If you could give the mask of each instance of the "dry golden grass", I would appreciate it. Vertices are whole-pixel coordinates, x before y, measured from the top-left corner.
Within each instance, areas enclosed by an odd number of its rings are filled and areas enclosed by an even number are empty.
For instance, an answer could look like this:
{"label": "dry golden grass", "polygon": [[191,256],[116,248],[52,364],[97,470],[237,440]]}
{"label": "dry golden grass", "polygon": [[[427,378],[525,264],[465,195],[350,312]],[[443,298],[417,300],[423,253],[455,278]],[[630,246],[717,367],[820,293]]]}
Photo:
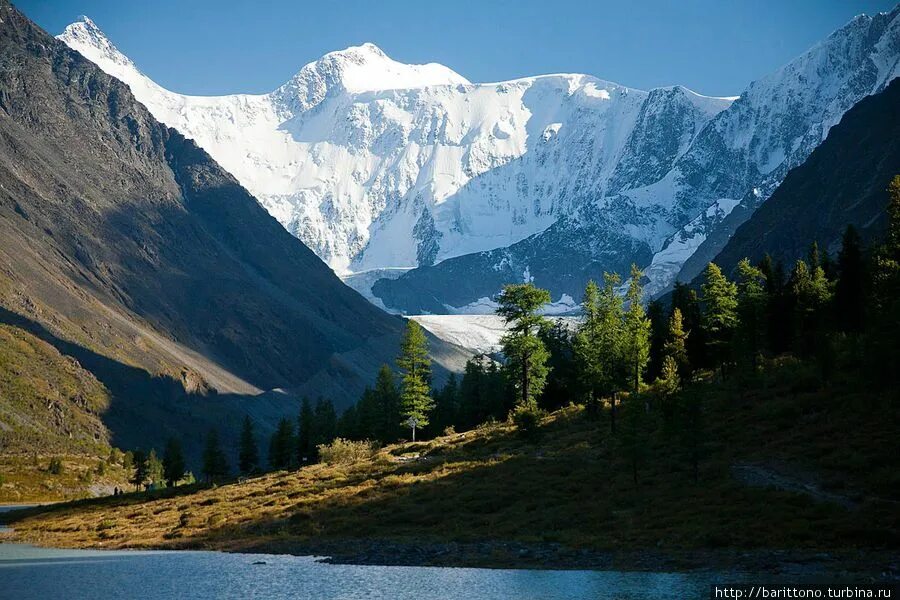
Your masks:
{"label": "dry golden grass", "polygon": [[[537,444],[522,439],[510,425],[500,424],[425,442],[388,446],[371,459],[348,465],[312,465],[296,471],[273,473],[212,488],[179,488],[44,508],[14,519],[15,535],[20,540],[58,546],[120,548],[138,547],[235,549],[363,538],[405,541],[450,541],[512,540],[524,542],[557,542],[569,547],[598,549],[783,548],[810,549],[897,548],[898,532],[897,490],[885,474],[895,462],[896,405],[832,390],[798,391],[771,379],[748,393],[737,394],[726,386],[711,386],[704,400],[709,426],[707,452],[696,484],[677,443],[660,428],[648,434],[637,486],[618,440],[610,435],[606,415],[595,421],[574,405],[546,418]],[[746,486],[733,479],[731,467],[740,462],[773,466],[814,478],[826,489],[854,500],[854,509],[792,491]],[[858,407],[874,402],[867,410],[846,410],[851,401]]]}

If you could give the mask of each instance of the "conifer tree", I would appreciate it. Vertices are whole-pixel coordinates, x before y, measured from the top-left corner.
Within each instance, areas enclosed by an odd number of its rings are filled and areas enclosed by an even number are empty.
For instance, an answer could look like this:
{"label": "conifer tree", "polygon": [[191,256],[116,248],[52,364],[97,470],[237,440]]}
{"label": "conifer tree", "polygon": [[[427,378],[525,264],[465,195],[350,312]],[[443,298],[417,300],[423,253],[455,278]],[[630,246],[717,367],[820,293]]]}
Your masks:
{"label": "conifer tree", "polygon": [[707,341],[703,325],[701,308],[697,292],[681,282],[676,281],[673,288],[671,307],[673,313],[677,308],[682,314],[684,330],[690,332],[686,345],[689,360],[689,364],[696,368],[707,364],[706,357]]}
{"label": "conifer tree", "polygon": [[664,423],[667,432],[671,432],[675,411],[674,400],[678,391],[681,386],[681,379],[678,372],[678,367],[676,359],[671,355],[666,355],[663,360],[663,364],[660,375],[657,379],[656,384],[661,406]]}
{"label": "conifer tree", "polygon": [[287,418],[281,418],[276,429],[271,436],[269,448],[268,461],[271,468],[275,470],[285,469],[290,467],[296,445],[293,424],[291,420]]}
{"label": "conifer tree", "polygon": [[322,444],[327,444],[333,441],[337,434],[337,415],[331,400],[327,398],[320,397],[317,401],[314,411],[312,434],[313,443],[315,447]]}
{"label": "conifer tree", "polygon": [[356,440],[365,437],[360,433],[357,410],[357,406],[351,405],[343,411],[338,419],[337,426],[337,437],[341,437],[345,439]]}
{"label": "conifer tree", "polygon": [[239,443],[239,452],[238,463],[241,474],[246,475],[253,473],[259,468],[259,453],[252,420],[250,419],[249,415],[245,415],[243,422]]}
{"label": "conifer tree", "polygon": [[794,307],[794,323],[793,332],[795,336],[795,347],[801,355],[811,355],[819,346],[824,323],[825,309],[830,301],[832,293],[830,283],[825,276],[824,271],[820,266],[812,270],[806,262],[798,259],[790,278],[790,289]]}
{"label": "conifer tree", "polygon": [[859,332],[862,328],[865,305],[864,297],[865,285],[864,262],[860,237],[857,230],[850,224],[843,235],[841,249],[838,256],[837,267],[838,277],[835,287],[834,301],[836,322],[841,330],[847,332]]}
{"label": "conifer tree", "polygon": [[446,427],[455,425],[457,417],[459,402],[459,387],[457,378],[455,374],[451,373],[448,378],[447,382],[436,396],[435,408],[432,421],[432,426],[435,434],[440,434]]}
{"label": "conifer tree", "polygon": [[203,461],[202,470],[207,482],[213,482],[221,479],[227,476],[229,470],[226,458],[221,446],[217,430],[213,428],[207,433],[202,460]]}
{"label": "conifer tree", "polygon": [[155,449],[151,449],[151,450],[147,457],[147,480],[156,488],[161,487],[165,487],[165,479],[163,463],[157,456]]}
{"label": "conifer tree", "polygon": [[753,267],[748,259],[744,258],[739,262],[738,267],[739,280],[738,285],[738,314],[737,339],[738,356],[746,360],[754,368],[758,354],[763,350],[765,343],[765,333],[767,325],[767,297],[765,276],[760,268]]}
{"label": "conifer tree", "polygon": [[500,341],[507,360],[507,370],[510,374],[510,379],[518,389],[518,407],[525,409],[537,409],[537,397],[542,393],[548,373],[547,363],[549,356],[545,346],[537,334],[541,326],[545,325],[545,318],[539,314],[539,310],[550,301],[549,291],[537,287],[530,283],[506,285],[498,298],[497,314],[504,318],[510,329]]}
{"label": "conifer tree", "polygon": [[548,352],[549,356],[547,365],[549,370],[547,380],[543,391],[539,399],[540,408],[555,410],[571,402],[573,398],[581,397],[584,391],[576,369],[576,361],[574,353],[574,342],[572,329],[563,321],[558,319],[551,322],[539,329],[538,335]]}
{"label": "conifer tree", "polygon": [[900,307],[900,175],[896,175],[892,180],[887,189],[890,199],[887,209],[888,217],[888,228],[884,243],[875,252],[872,269],[872,292],[869,310],[872,316],[869,321],[867,351],[868,357],[867,364],[876,381],[883,384],[897,383],[900,377],[895,365],[900,364]]}
{"label": "conifer tree", "polygon": [[705,281],[702,285],[703,320],[704,328],[709,338],[709,343],[712,350],[712,356],[717,357],[720,363],[724,363],[727,356],[727,349],[737,322],[737,286],[725,277],[718,265],[711,262],[707,266],[704,272]]}
{"label": "conifer tree", "polygon": [[640,282],[643,273],[634,263],[631,269],[631,277],[626,298],[629,304],[629,308],[625,314],[623,352],[627,365],[631,387],[634,394],[639,393],[642,376],[649,359],[650,343],[650,330],[651,324],[645,313],[642,302],[643,296],[643,289]]}
{"label": "conifer tree", "polygon": [[130,481],[135,485],[135,489],[139,491],[147,481],[148,474],[147,469],[147,455],[143,450],[138,449],[131,452],[133,471]]}
{"label": "conifer tree", "polygon": [[687,349],[687,342],[690,332],[685,331],[683,322],[682,313],[679,308],[675,308],[669,321],[668,336],[665,342],[663,350],[665,356],[663,372],[665,372],[665,360],[670,358],[677,371],[680,379],[685,380],[690,377],[691,370],[689,357]]}
{"label": "conifer tree", "polygon": [[424,332],[419,324],[410,319],[401,342],[401,351],[396,363],[402,374],[400,400],[400,410],[402,422],[411,428],[413,441],[415,441],[416,428],[425,428],[429,423],[429,416],[435,405],[430,391],[431,371],[431,363],[428,354],[428,343]]}
{"label": "conifer tree", "polygon": [[375,437],[384,444],[397,440],[399,436],[399,428],[402,418],[400,408],[400,393],[398,389],[394,371],[385,363],[380,369],[377,376],[374,392]]}
{"label": "conifer tree", "polygon": [[170,437],[165,448],[163,458],[163,476],[168,487],[174,487],[184,476],[186,469],[186,464],[180,441],[174,437]]}
{"label": "conifer tree", "polygon": [[574,345],[574,350],[578,367],[579,376],[588,394],[588,409],[593,410],[597,409],[598,396],[603,390],[604,378],[607,374],[602,360],[603,350],[602,326],[604,325],[601,310],[599,289],[594,280],[589,280],[585,288],[582,304],[583,320],[575,336]]}
{"label": "conifer tree", "polygon": [[665,356],[664,348],[668,335],[668,330],[669,320],[667,317],[662,303],[656,300],[648,303],[646,310],[647,317],[650,321],[651,326],[650,331],[650,349],[649,360],[647,368],[647,380],[651,381],[657,378],[661,374],[663,361]]}

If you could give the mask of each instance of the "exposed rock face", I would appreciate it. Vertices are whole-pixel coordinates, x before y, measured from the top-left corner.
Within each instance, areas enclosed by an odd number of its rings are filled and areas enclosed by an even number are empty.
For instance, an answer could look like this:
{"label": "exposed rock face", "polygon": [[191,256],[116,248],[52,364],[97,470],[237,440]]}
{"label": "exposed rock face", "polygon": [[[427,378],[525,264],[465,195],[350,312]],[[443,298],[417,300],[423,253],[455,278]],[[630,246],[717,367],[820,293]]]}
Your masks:
{"label": "exposed rock face", "polygon": [[[0,315],[75,357],[111,390],[113,398],[107,417],[119,444],[159,444],[167,430],[198,431],[212,423],[227,428],[246,410],[267,421],[297,410],[288,397],[241,399],[274,388],[300,389],[348,402],[372,379],[379,365],[393,357],[403,322],[380,311],[342,283],[317,256],[282,228],[235,179],[188,139],[154,119],[127,86],[35,26],[5,0],[0,4]],[[217,389],[216,405],[181,402],[196,397],[187,393]],[[182,368],[191,375],[181,385]]]}
{"label": "exposed rock face", "polygon": [[826,139],[803,164],[792,170],[772,195],[735,233],[714,260],[727,270],[733,270],[744,256],[758,262],[767,252],[790,268],[795,260],[805,257],[812,242],[816,241],[822,249],[834,255],[839,251],[843,234],[848,224],[854,225],[865,240],[870,242],[878,238],[886,225],[887,185],[893,177],[900,174],[900,80],[894,80],[885,91],[863,100],[847,112],[839,124],[832,128]]}

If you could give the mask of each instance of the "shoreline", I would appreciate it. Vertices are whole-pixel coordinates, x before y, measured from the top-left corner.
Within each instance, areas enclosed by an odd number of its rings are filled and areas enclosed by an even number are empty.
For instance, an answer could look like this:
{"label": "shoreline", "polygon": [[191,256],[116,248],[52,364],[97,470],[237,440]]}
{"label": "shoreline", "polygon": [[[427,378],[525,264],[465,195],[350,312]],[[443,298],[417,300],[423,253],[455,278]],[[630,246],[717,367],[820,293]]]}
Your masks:
{"label": "shoreline", "polygon": [[572,548],[556,543],[534,543],[492,540],[469,542],[419,542],[366,538],[303,540],[298,539],[228,540],[200,540],[164,545],[122,545],[115,547],[96,545],[53,545],[50,541],[20,538],[11,527],[4,532],[0,527],[0,543],[22,543],[40,547],[80,550],[136,551],[204,551],[254,555],[288,555],[310,557],[327,564],[344,565],[573,571],[600,571],[674,573],[719,572],[737,575],[762,576],[778,581],[797,582],[835,581],[858,582],[900,582],[900,551],[865,549],[847,550],[781,549],[686,549],[600,550],[585,548]]}

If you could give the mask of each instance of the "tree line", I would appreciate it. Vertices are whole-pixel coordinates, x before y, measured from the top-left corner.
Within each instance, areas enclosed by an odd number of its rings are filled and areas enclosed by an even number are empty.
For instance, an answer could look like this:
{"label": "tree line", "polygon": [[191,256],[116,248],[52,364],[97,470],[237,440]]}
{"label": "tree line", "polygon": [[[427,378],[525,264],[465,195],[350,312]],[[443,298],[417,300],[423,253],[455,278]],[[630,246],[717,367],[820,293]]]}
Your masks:
{"label": "tree line", "polygon": [[[813,243],[806,256],[787,268],[767,255],[755,265],[745,257],[729,275],[714,263],[708,263],[698,287],[676,282],[667,302],[644,303],[641,269],[633,265],[623,293],[620,275],[605,273],[602,282],[589,281],[584,289],[580,323],[574,328],[540,314],[551,294],[529,283],[506,285],[497,299],[497,312],[508,324],[499,356],[478,355],[469,360],[461,377],[451,374],[441,389],[433,389],[427,337],[416,321],[408,320],[394,368],[384,365],[356,403],[338,415],[330,400],[321,398],[314,404],[303,398],[297,418],[281,420],[269,441],[266,466],[262,462],[251,418],[244,418],[236,467],[243,474],[296,467],[318,460],[318,447],[339,438],[389,443],[471,429],[486,421],[510,419],[526,434],[534,433],[544,412],[575,402],[584,404],[590,416],[607,415],[611,431],[630,458],[636,479],[644,445],[641,437],[648,415],[655,409],[665,429],[677,437],[695,472],[703,450],[703,413],[693,383],[697,372],[711,373],[720,378],[753,377],[765,358],[787,353],[818,364],[819,376],[827,381],[839,354],[850,356],[869,384],[879,386],[897,385],[900,326],[900,179],[897,175],[889,185],[888,230],[883,243],[866,250],[855,227],[847,227],[835,258]],[[162,460],[135,452],[135,483],[160,480],[173,485],[186,474],[178,440],[170,440]],[[202,470],[207,482],[226,477],[230,471],[215,429],[207,434]]]}

